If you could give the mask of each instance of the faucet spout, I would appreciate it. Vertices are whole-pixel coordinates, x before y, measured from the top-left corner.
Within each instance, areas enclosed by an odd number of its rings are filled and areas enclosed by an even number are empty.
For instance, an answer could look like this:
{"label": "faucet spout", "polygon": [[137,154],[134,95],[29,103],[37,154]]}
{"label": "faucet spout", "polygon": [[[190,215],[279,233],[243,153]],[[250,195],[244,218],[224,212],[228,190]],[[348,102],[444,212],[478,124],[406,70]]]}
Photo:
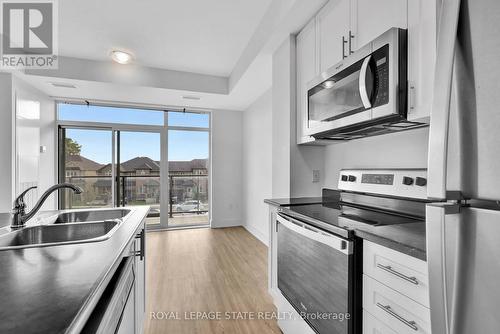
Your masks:
{"label": "faucet spout", "polygon": [[29,213],[25,213],[26,207],[24,200],[24,196],[31,190],[38,187],[31,187],[24,191],[15,199],[14,204],[12,221],[11,226],[13,228],[20,228],[25,226],[26,222],[34,216],[40,209],[49,196],[55,191],[59,189],[67,188],[73,190],[75,194],[80,194],[84,191],[80,187],[67,183],[60,183],[62,184],[57,184],[51,187],[45,191]]}

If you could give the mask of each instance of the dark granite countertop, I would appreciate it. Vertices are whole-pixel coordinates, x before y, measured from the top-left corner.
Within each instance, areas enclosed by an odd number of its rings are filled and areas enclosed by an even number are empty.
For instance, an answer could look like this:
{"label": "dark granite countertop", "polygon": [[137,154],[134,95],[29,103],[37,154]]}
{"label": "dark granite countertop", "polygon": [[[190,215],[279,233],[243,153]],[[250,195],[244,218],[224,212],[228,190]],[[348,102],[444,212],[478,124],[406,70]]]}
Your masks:
{"label": "dark granite countertop", "polygon": [[[131,207],[132,211],[109,239],[96,242],[0,251],[0,312],[2,320],[0,324],[0,333],[79,333],[119,264],[129,245],[148,212],[149,207]],[[50,222],[55,212],[41,214],[28,225]],[[9,214],[0,214],[1,232],[8,231]]]}
{"label": "dark granite countertop", "polygon": [[355,235],[366,240],[373,242],[419,259],[426,261],[426,231],[425,222],[419,222],[417,223],[397,224],[393,225],[373,227],[371,226],[355,229]]}
{"label": "dark granite countertop", "polygon": [[279,207],[288,206],[304,205],[311,204],[320,204],[324,201],[323,197],[300,197],[296,198],[280,198],[266,199],[263,201],[267,204]]}

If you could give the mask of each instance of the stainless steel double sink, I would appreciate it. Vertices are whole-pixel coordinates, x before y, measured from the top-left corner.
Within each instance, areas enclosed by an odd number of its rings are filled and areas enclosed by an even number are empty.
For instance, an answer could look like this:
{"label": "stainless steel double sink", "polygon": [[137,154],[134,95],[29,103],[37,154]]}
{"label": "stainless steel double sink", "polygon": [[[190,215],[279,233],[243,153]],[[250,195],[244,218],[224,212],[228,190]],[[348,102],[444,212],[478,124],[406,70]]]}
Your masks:
{"label": "stainless steel double sink", "polygon": [[110,209],[108,210],[97,210],[75,211],[61,213],[57,215],[55,219],[47,220],[47,224],[36,225],[25,227],[21,229],[10,232],[0,236],[0,250],[27,248],[91,242],[95,242],[108,239],[117,229],[123,221],[123,218],[132,211],[128,209]]}

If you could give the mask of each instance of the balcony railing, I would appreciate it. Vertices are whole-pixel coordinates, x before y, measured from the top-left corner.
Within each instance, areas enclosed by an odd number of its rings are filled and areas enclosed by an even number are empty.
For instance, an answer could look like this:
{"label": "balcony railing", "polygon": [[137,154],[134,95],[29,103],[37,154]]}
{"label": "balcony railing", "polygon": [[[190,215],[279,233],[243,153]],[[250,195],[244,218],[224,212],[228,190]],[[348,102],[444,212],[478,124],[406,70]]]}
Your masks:
{"label": "balcony railing", "polygon": [[[65,192],[60,205],[64,209],[73,208],[100,207],[135,205],[148,205],[152,207],[148,217],[160,217],[160,191],[161,187],[160,176],[156,175],[119,175],[119,182],[115,183],[116,192],[115,203],[113,203],[112,188],[112,176],[67,176],[64,181],[80,186],[84,191],[80,196],[69,192]],[[171,218],[175,214],[203,214],[208,212],[208,175],[190,174],[180,175],[170,174],[169,179],[169,214]]]}

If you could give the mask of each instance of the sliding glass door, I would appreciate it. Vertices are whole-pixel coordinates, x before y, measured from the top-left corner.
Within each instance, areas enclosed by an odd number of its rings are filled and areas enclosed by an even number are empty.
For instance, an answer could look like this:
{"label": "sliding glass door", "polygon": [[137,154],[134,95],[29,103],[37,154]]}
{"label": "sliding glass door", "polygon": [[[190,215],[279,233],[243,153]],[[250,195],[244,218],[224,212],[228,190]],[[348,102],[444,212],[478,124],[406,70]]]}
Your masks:
{"label": "sliding glass door", "polygon": [[86,128],[60,128],[59,147],[59,176],[60,182],[70,183],[78,186],[83,189],[83,193],[78,195],[72,192],[66,191],[60,191],[59,204],[61,208],[74,209],[94,207],[112,207],[114,202],[113,189],[113,180],[111,172],[113,145],[112,131],[108,129]]}
{"label": "sliding glass door", "polygon": [[59,144],[59,182],[68,182],[81,186],[84,190],[83,195],[76,195],[70,192],[60,192],[59,201],[59,209],[101,207],[141,206],[146,205],[151,208],[147,221],[147,227],[154,228],[206,226],[210,221],[210,115],[205,113],[179,112],[67,104],[58,104]]}
{"label": "sliding glass door", "polygon": [[209,133],[204,131],[180,130],[168,130],[169,182],[169,226],[209,225],[209,179],[208,175],[209,167]]}
{"label": "sliding glass door", "polygon": [[161,134],[153,132],[121,131],[115,131],[117,147],[116,152],[116,172],[117,186],[116,190],[117,198],[116,206],[150,206],[150,212],[146,222],[148,225],[157,226],[161,226],[160,212],[161,206]]}
{"label": "sliding glass door", "polygon": [[210,225],[210,184],[209,180],[210,162],[210,118],[208,114],[199,114],[179,112],[168,112],[168,164],[169,186],[169,218],[168,222],[170,227],[191,226],[199,226]]}

